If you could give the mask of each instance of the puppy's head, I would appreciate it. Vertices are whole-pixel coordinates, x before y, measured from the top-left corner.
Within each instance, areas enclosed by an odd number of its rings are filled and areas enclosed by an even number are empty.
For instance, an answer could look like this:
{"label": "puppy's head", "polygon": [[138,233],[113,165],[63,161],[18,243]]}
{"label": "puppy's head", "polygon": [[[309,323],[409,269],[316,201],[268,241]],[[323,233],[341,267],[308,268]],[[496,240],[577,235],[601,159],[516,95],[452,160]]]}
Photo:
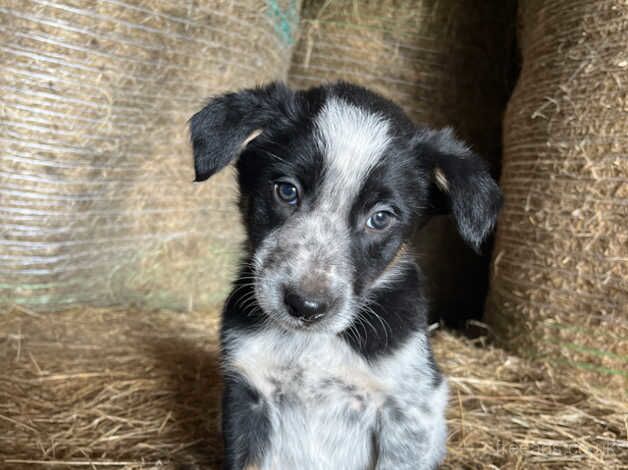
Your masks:
{"label": "puppy's head", "polygon": [[341,83],[302,91],[293,91],[280,83],[216,97],[190,120],[197,182],[203,181],[237,158],[242,210],[252,253],[254,284],[258,304],[268,317],[285,326],[338,333],[348,327],[373,294],[401,277],[412,259],[405,252],[405,245],[417,220],[433,213],[451,211],[462,237],[477,249],[493,227],[502,198],[483,161],[455,138],[449,130],[436,131],[417,128],[395,104],[361,87]]}

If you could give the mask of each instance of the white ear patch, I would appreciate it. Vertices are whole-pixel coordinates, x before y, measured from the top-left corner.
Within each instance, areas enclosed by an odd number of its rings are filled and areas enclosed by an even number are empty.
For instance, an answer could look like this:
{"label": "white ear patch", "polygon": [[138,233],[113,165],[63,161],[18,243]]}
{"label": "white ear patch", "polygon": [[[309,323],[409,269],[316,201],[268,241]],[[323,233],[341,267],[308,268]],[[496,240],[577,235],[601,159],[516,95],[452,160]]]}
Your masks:
{"label": "white ear patch", "polygon": [[449,183],[445,175],[441,169],[437,167],[437,168],[434,169],[434,176],[436,184],[442,191],[447,192],[449,189]]}
{"label": "white ear patch", "polygon": [[389,123],[383,116],[369,112],[338,98],[333,97],[328,100],[315,120],[318,144],[324,156],[325,164],[325,186],[329,195],[335,194],[341,189],[343,199],[350,200],[357,194],[368,175],[382,157],[390,142]]}
{"label": "white ear patch", "polygon": [[257,129],[251,133],[242,143],[240,147],[240,151],[242,152],[250,142],[251,142],[256,138],[263,133],[263,129]]}

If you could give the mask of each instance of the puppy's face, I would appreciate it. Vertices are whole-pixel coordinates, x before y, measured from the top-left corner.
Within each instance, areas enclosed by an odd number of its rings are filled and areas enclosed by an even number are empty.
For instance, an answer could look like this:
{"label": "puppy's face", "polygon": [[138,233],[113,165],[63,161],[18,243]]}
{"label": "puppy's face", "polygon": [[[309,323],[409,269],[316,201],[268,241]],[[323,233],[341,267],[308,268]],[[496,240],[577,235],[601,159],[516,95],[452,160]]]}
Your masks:
{"label": "puppy's face", "polygon": [[342,84],[295,92],[275,83],[267,87],[221,96],[192,118],[191,125],[197,180],[206,179],[237,156],[242,209],[252,252],[253,278],[257,302],[267,316],[287,328],[299,328],[336,333],[348,327],[378,289],[386,288],[403,274],[405,266],[413,261],[405,251],[405,244],[417,219],[447,208],[453,212],[462,236],[475,246],[479,245],[494,223],[500,200],[499,191],[479,158],[454,139],[449,131],[418,130],[396,106],[384,99],[359,87]]}

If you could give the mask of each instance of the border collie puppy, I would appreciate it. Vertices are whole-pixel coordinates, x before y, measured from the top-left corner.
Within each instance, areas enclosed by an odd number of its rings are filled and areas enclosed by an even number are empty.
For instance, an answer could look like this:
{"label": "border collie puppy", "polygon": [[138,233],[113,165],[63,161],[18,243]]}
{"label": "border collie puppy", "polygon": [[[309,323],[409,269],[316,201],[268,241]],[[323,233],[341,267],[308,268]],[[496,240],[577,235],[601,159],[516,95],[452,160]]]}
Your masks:
{"label": "border collie puppy", "polygon": [[446,382],[436,365],[430,347],[426,322],[426,302],[420,294],[421,274],[406,246],[414,226],[431,214],[450,210],[462,237],[477,249],[492,229],[501,201],[500,191],[481,160],[447,130],[437,131],[416,127],[398,106],[366,89],[344,82],[295,92],[281,83],[215,97],[190,120],[196,179],[202,182],[237,158],[240,206],[248,238],[243,266],[223,312],[221,339],[224,376],[223,421],[226,469],[294,470],[434,469],[443,460],[446,448],[445,409],[448,397]]}

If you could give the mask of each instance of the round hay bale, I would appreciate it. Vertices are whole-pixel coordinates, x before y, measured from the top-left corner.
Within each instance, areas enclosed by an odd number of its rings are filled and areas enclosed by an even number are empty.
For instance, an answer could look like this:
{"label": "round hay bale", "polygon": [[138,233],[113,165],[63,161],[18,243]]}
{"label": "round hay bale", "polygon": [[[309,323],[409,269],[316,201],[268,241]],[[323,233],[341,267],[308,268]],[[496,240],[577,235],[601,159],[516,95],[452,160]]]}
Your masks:
{"label": "round hay bale", "polygon": [[222,173],[211,184],[195,185],[186,122],[209,95],[286,77],[298,20],[298,0],[202,0],[198,1],[146,0],[131,2],[124,0],[5,0],[0,7],[0,85],[2,122],[0,132],[0,303],[15,303],[30,308],[53,309],[76,303],[109,304],[142,304],[149,307],[187,309],[210,306],[223,298],[242,237],[231,175]]}
{"label": "round hay bale", "polygon": [[[453,126],[459,136],[467,141],[489,160],[496,176],[499,172],[501,118],[512,84],[510,65],[514,46],[514,2],[414,0],[355,1],[349,0],[310,0],[303,3],[301,35],[294,54],[289,80],[293,86],[305,87],[340,79],[368,86],[401,105],[416,122],[436,127]],[[487,289],[489,257],[480,258],[462,242],[449,218],[438,217],[433,219],[418,235],[415,246],[429,282],[429,293],[437,311],[453,321],[481,314]]]}
{"label": "round hay bale", "polygon": [[505,195],[505,204],[499,224],[494,254],[492,286],[487,305],[489,320],[499,338],[510,347],[527,356],[536,356],[583,370],[598,383],[628,385],[628,108],[626,81],[628,74],[628,5],[624,0],[576,1],[559,0],[551,2],[533,1],[520,11],[523,69],[505,117],[504,154],[501,182]]}

